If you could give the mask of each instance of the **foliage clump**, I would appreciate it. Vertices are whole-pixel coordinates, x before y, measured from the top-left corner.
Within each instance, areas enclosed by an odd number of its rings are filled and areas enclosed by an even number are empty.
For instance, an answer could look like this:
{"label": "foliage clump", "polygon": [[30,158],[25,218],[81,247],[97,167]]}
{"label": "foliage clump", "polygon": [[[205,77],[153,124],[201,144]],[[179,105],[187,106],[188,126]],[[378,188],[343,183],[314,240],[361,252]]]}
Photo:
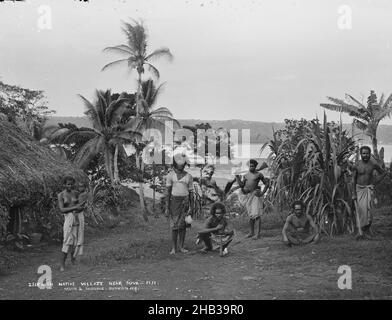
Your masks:
{"label": "foliage clump", "polygon": [[338,124],[329,121],[324,116],[324,122],[320,123],[317,119],[310,121],[304,119],[298,120],[285,120],[285,127],[275,132],[271,141],[263,147],[269,146],[271,153],[268,159],[272,173],[272,189],[269,195],[269,200],[280,210],[287,209],[294,200],[301,199],[307,204],[306,212],[312,216],[322,231],[330,235],[337,233],[354,232],[355,224],[355,218],[351,203],[352,191],[351,185],[350,158],[355,155],[356,148],[354,139]]}

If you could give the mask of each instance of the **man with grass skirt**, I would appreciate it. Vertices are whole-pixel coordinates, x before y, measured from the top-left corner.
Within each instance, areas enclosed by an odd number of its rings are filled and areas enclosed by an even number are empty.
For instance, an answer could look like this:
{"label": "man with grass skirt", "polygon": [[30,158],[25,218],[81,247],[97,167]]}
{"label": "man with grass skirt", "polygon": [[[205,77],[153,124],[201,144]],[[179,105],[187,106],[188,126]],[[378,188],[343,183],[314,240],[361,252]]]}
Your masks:
{"label": "man with grass skirt", "polygon": [[305,213],[305,206],[303,202],[298,200],[293,203],[293,207],[294,213],[290,214],[287,218],[284,226],[282,232],[283,238],[283,242],[290,246],[295,245],[307,244],[312,242],[316,242],[319,240],[319,236],[318,229],[313,220],[311,216]]}
{"label": "man with grass skirt", "polygon": [[355,207],[357,212],[358,226],[363,231],[365,236],[370,236],[370,228],[372,221],[372,209],[374,201],[374,188],[373,177],[374,171],[377,171],[381,176],[378,182],[380,182],[387,174],[376,161],[371,159],[371,149],[367,146],[362,146],[360,149],[360,153],[361,159],[356,166],[353,167],[353,199],[355,203]]}

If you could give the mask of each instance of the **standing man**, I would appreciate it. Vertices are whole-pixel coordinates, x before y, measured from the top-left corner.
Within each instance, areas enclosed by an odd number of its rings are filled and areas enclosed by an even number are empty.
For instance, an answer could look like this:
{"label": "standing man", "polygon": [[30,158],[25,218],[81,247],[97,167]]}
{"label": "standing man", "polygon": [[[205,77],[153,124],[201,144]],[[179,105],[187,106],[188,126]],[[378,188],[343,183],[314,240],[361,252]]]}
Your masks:
{"label": "standing man", "polygon": [[387,172],[382,169],[380,165],[371,159],[371,149],[367,146],[362,146],[360,149],[361,160],[353,168],[354,173],[353,180],[353,199],[356,203],[356,207],[359,227],[364,233],[369,234],[372,221],[372,213],[371,211],[374,199],[374,191],[373,174],[376,170],[381,176],[377,183],[381,181],[386,176]]}
{"label": "standing man", "polygon": [[[258,221],[258,231],[257,235],[254,239],[261,239],[261,216],[263,212],[263,196],[269,188],[269,180],[265,178],[261,172],[255,171],[258,164],[257,160],[251,159],[249,162],[249,171],[245,175],[242,181],[238,175],[236,177],[237,182],[241,189],[243,196],[242,203],[244,203],[249,217],[250,231],[246,238],[252,238],[255,234],[254,230],[255,226],[255,222]],[[259,188],[258,185],[261,180],[265,186],[262,192]]]}
{"label": "standing man", "polygon": [[166,196],[167,201],[166,204],[166,215],[169,217],[172,236],[173,247],[169,254],[174,254],[179,251],[186,254],[189,251],[184,248],[184,244],[187,224],[186,225],[185,217],[189,214],[188,211],[193,212],[193,179],[191,175],[184,170],[186,165],[186,160],[180,157],[174,157],[173,164],[173,170],[168,173],[166,180],[167,193]]}

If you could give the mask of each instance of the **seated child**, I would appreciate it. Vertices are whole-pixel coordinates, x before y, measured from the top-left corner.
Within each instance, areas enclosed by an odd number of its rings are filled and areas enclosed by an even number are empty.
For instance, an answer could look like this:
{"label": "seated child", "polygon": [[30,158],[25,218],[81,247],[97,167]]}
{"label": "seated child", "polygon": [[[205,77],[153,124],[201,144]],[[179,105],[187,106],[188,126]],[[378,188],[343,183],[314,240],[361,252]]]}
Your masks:
{"label": "seated child", "polygon": [[200,241],[204,241],[205,247],[201,251],[202,253],[206,253],[213,250],[213,243],[216,245],[222,245],[223,255],[226,255],[228,252],[227,246],[232,242],[234,233],[233,231],[225,231],[227,225],[227,221],[225,217],[226,209],[222,203],[218,202],[212,205],[210,212],[210,217],[206,220],[205,225],[205,229],[201,230],[198,234],[197,245]]}

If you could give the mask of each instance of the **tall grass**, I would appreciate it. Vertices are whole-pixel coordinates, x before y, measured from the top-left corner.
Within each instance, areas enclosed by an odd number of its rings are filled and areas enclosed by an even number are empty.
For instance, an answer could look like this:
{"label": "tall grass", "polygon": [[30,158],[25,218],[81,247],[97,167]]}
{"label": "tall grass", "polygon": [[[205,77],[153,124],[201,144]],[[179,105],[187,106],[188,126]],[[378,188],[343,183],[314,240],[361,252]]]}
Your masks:
{"label": "tall grass", "polygon": [[280,210],[287,208],[295,200],[299,199],[305,201],[307,214],[312,216],[322,232],[330,235],[338,233],[354,232],[355,226],[355,217],[351,205],[351,175],[349,169],[349,158],[355,154],[356,147],[354,139],[343,129],[341,124],[329,123],[324,114],[324,120],[322,124],[317,120],[308,121],[303,119],[299,120],[285,120],[285,128],[274,132],[272,140],[262,148],[269,146],[271,153],[268,159],[272,173],[272,188],[269,194],[270,201]]}

